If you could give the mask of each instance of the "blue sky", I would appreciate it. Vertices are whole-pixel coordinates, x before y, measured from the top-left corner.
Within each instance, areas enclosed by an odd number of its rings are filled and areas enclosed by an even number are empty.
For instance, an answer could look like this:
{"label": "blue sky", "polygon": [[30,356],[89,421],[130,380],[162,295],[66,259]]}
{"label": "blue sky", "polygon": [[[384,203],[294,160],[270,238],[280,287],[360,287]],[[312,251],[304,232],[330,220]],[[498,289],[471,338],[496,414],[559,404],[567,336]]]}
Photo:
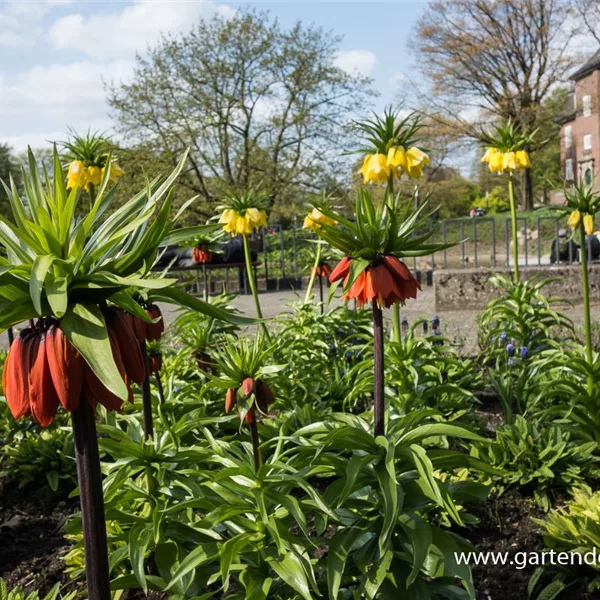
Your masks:
{"label": "blue sky", "polygon": [[395,100],[404,80],[411,72],[413,57],[408,54],[407,43],[413,27],[426,5],[426,1],[366,2],[239,2],[136,0],[132,1],[90,1],[50,0],[43,2],[27,0],[3,1],[0,7],[0,141],[8,142],[19,152],[29,144],[35,147],[45,145],[47,140],[64,139],[68,125],[78,129],[110,129],[111,123],[104,99],[103,80],[127,80],[131,75],[136,51],[142,53],[157,40],[161,32],[179,33],[188,30],[197,19],[218,13],[228,15],[241,6],[249,4],[270,11],[286,27],[298,21],[313,23],[344,37],[336,62],[348,70],[356,69],[374,79],[374,86],[381,94],[373,103],[378,109]]}

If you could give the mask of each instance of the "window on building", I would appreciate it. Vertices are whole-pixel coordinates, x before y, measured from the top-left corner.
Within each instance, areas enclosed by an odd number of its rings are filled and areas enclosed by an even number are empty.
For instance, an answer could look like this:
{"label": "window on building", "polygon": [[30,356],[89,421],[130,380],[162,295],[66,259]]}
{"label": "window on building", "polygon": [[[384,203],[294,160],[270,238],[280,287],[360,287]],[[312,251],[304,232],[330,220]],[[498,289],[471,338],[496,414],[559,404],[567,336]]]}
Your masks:
{"label": "window on building", "polygon": [[583,117],[587,117],[591,115],[591,95],[587,95],[583,97]]}
{"label": "window on building", "polygon": [[572,126],[568,125],[569,126],[565,126],[564,132],[565,148],[570,148],[572,145]]}
{"label": "window on building", "polygon": [[583,146],[584,150],[592,150],[592,134],[585,134],[583,138]]}
{"label": "window on building", "polygon": [[584,177],[586,185],[591,185],[593,180],[593,175],[592,170],[593,169],[589,168],[585,171]]}
{"label": "window on building", "polygon": [[572,159],[566,159],[565,164],[565,179],[568,181],[573,181],[574,178],[573,173],[573,163]]}

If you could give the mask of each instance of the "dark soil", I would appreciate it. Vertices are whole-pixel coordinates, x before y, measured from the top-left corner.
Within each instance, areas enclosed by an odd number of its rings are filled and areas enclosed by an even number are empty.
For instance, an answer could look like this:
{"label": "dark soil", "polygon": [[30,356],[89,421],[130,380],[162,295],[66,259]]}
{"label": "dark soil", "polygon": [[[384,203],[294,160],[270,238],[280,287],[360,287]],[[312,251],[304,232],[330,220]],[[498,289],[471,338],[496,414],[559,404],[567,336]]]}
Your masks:
{"label": "dark soil", "polygon": [[77,584],[64,574],[65,567],[62,557],[71,549],[71,543],[64,538],[62,529],[66,521],[78,508],[77,500],[65,500],[36,497],[32,490],[19,490],[16,486],[0,482],[0,576],[7,582],[9,589],[17,585],[25,588],[26,592],[37,590],[45,594],[56,582],[61,582],[67,592],[77,588]]}
{"label": "dark soil", "polygon": [[[466,531],[462,534],[472,542],[478,552],[508,553],[509,561],[514,559],[516,553],[531,553],[540,552],[545,548],[541,532],[532,519],[537,518],[542,519],[544,515],[531,497],[524,497],[519,491],[509,491],[499,498],[491,498],[487,503],[472,507],[471,512],[480,519],[479,525]],[[488,565],[471,565],[478,600],[528,600],[527,586],[532,575],[537,567],[532,565],[519,569],[516,564],[494,565],[490,560]],[[559,596],[560,600],[600,600],[600,593],[586,593],[585,588],[573,586]],[[522,561],[521,554],[517,562]]]}

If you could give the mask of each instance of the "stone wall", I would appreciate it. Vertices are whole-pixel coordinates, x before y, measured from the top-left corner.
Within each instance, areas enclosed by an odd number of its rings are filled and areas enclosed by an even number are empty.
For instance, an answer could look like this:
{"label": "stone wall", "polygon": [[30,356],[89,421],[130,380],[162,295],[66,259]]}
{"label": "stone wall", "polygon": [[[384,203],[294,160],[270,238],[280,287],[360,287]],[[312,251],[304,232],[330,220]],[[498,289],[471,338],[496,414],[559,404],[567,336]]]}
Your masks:
{"label": "stone wall", "polygon": [[[511,272],[508,268],[483,269],[465,269],[437,270],[434,274],[435,298],[436,311],[471,310],[480,310],[485,307],[490,300],[499,296],[499,292],[489,281],[490,276],[494,273],[510,276]],[[521,268],[520,273],[523,280],[536,276],[542,278],[552,278],[557,277],[561,280],[552,283],[544,289],[546,296],[563,298],[575,304],[581,303],[583,299],[581,289],[581,272],[579,264],[571,266],[553,266]],[[591,302],[600,302],[600,264],[590,265],[589,274]]]}

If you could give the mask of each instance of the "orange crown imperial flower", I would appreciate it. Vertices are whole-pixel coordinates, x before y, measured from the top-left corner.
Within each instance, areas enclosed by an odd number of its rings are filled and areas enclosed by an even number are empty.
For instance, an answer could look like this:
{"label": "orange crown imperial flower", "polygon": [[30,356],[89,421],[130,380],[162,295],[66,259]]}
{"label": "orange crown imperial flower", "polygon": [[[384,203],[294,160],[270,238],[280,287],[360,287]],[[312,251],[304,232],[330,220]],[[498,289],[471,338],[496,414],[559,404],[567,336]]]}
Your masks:
{"label": "orange crown imperial flower", "polygon": [[[15,339],[8,353],[2,377],[3,390],[10,410],[15,419],[30,415],[44,428],[54,421],[59,405],[69,411],[77,410],[83,393],[94,409],[99,402],[109,410],[122,410],[122,400],[105,387],[71,343],[67,339],[58,323],[51,320],[23,330]],[[112,320],[108,327],[110,345],[117,368],[128,389],[134,375],[139,380],[144,368],[139,355],[140,349],[131,329],[124,327],[122,321]]]}
{"label": "orange crown imperial flower", "polygon": [[[422,290],[420,285],[403,262],[394,256],[383,256],[364,269],[358,276],[343,296],[346,301],[356,299],[358,305],[362,306],[370,302],[375,302],[381,307],[389,307],[394,304],[399,303],[403,305],[408,298],[417,298],[417,290]],[[329,281],[333,282],[344,279],[344,288],[349,282],[352,259],[345,256],[332,273]]]}
{"label": "orange crown imperial flower", "polygon": [[193,248],[192,253],[193,260],[198,263],[210,263],[213,257],[212,251],[211,253],[206,246],[202,245],[203,246],[198,246]]}

